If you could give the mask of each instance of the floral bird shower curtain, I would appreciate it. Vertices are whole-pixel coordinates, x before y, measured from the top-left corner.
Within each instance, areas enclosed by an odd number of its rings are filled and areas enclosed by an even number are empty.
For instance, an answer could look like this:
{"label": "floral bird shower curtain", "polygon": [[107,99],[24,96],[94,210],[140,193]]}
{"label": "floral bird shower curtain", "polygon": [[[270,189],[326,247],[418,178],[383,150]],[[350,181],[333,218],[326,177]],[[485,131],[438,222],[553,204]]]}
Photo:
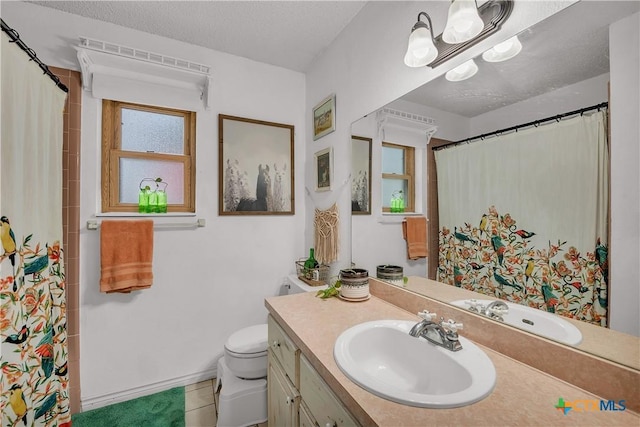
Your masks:
{"label": "floral bird shower curtain", "polygon": [[606,114],[599,111],[588,116],[580,116],[471,144],[457,146],[435,152],[437,173],[440,228],[439,237],[439,261],[437,279],[445,283],[603,326],[607,324],[607,279],[608,169],[609,165],[607,145]]}
{"label": "floral bird shower curtain", "polygon": [[0,365],[2,372],[0,383],[0,409],[2,413],[2,426],[62,426],[71,424],[68,393],[65,293],[62,241],[62,165],[63,111],[66,96],[15,43],[11,43],[8,36],[2,32],[1,59],[2,96],[0,170],[0,227],[2,247],[0,251]]}

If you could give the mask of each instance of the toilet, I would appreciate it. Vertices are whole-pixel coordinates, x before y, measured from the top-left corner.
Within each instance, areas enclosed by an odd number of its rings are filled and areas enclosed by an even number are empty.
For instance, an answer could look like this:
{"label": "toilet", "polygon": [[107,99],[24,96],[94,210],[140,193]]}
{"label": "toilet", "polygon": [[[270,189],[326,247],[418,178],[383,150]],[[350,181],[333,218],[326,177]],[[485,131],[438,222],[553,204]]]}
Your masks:
{"label": "toilet", "polygon": [[[243,427],[267,422],[267,380],[268,358],[267,354],[268,342],[268,324],[259,324],[240,329],[229,336],[224,347],[224,356],[218,360],[217,367],[216,391],[221,387],[219,395],[217,427]],[[325,287],[310,287],[298,279],[294,274],[286,278],[286,294],[315,291]]]}
{"label": "toilet", "polygon": [[219,396],[217,427],[240,427],[259,424],[267,421],[267,339],[268,335],[267,324],[260,324],[247,327],[233,333],[227,340],[224,347],[224,356],[218,360],[218,373],[215,389],[222,385]]}
{"label": "toilet", "polygon": [[225,344],[224,351],[224,359],[228,369],[236,376],[242,379],[249,380],[262,378],[267,376],[267,341],[268,335],[267,324],[260,324],[247,327],[236,332],[230,336]]}

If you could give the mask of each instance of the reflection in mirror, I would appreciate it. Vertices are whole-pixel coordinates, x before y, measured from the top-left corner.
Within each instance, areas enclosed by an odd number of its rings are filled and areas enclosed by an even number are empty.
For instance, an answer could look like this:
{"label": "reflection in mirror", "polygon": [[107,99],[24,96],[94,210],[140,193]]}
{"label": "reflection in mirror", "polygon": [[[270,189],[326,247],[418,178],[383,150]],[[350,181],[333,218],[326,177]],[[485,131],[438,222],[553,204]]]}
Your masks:
{"label": "reflection in mirror", "polygon": [[[429,146],[437,139],[455,141],[602,103],[608,101],[609,63],[609,40],[609,25],[639,11],[639,5],[631,2],[579,2],[518,35],[523,48],[519,55],[505,62],[491,63],[475,58],[480,70],[472,79],[451,83],[441,76],[383,108],[406,112],[407,116],[430,117],[438,128]],[[380,173],[380,149],[390,132],[388,125],[376,120],[376,114],[371,114],[352,125],[352,133],[372,138],[372,216],[352,218],[352,258],[356,265],[374,271],[377,265],[390,264],[403,266],[406,276],[412,276],[407,285],[408,289],[451,303],[455,300],[488,297],[469,290],[427,279],[427,265],[407,260],[406,249],[399,230],[401,218],[382,213]],[[584,338],[577,348],[638,369],[638,338],[588,323],[567,319],[581,330]],[[534,276],[539,283],[541,302],[545,298],[542,286],[546,271],[559,275],[561,280],[558,289],[552,289],[556,304],[551,301],[538,305],[546,311],[551,306],[561,308],[572,303],[567,297],[580,296],[586,282],[591,285],[592,275],[580,276],[582,282],[576,287],[564,272],[564,267],[576,268],[574,256],[588,257],[585,250],[573,252],[566,245],[558,260],[548,260],[547,269],[539,268]],[[506,257],[513,254],[502,252],[499,243],[491,240],[490,232],[484,239],[488,242],[487,251],[493,258],[478,266],[485,269],[496,287],[509,290],[530,285],[531,276],[527,275],[528,258],[522,258],[523,272],[505,278],[509,270],[496,256]],[[431,179],[427,186],[427,172],[434,178],[435,165],[427,160],[430,149],[416,154],[417,173],[416,182],[421,181],[424,186],[415,190],[420,200],[415,211],[430,218],[429,234],[436,234],[442,229],[426,210],[437,203],[436,179]],[[415,121],[407,120],[392,132],[400,136],[402,127],[407,138],[419,131],[424,141],[425,131]],[[518,236],[518,231],[531,231],[517,219],[519,227],[506,231],[509,236],[514,235],[513,241],[501,242],[510,251],[528,237]],[[527,249],[546,250],[548,255],[555,241],[528,243]],[[480,233],[481,211],[467,220],[470,229]],[[592,300],[606,307],[606,293],[591,289]],[[437,266],[437,251],[430,251],[429,272]],[[610,350],[624,347],[633,349],[623,355]],[[593,247],[587,261],[596,262],[596,253]],[[540,214],[552,215],[553,209],[538,209]],[[510,211],[502,209],[496,213],[498,220]],[[451,268],[451,284],[455,285],[457,273]],[[488,144],[489,140],[482,142],[472,142],[468,146]],[[452,226],[449,230],[455,241],[456,230]],[[403,144],[403,139],[394,139],[394,143]],[[495,266],[493,271],[488,270],[489,265]],[[581,195],[571,194],[566,197],[577,197]],[[505,160],[498,155],[498,163]],[[503,279],[501,284],[494,275]]]}
{"label": "reflection in mirror", "polygon": [[352,136],[352,190],[351,194],[352,214],[357,215],[366,215],[371,214],[371,159],[372,139],[358,136]]}
{"label": "reflection in mirror", "polygon": [[[562,317],[561,320],[574,326],[580,333],[581,339],[575,348],[624,365],[634,369],[640,370],[640,339],[634,336],[569,318]],[[409,291],[460,307],[457,301],[465,301],[487,299],[487,297],[475,292],[449,285],[422,277],[411,276],[404,287]],[[522,329],[530,333],[536,333],[535,329],[527,325]],[[538,335],[551,339],[555,339],[542,331]],[[471,312],[466,308],[459,308]],[[483,314],[476,314],[485,318]],[[511,323],[510,326],[519,327]],[[548,313],[540,311],[544,314]]]}

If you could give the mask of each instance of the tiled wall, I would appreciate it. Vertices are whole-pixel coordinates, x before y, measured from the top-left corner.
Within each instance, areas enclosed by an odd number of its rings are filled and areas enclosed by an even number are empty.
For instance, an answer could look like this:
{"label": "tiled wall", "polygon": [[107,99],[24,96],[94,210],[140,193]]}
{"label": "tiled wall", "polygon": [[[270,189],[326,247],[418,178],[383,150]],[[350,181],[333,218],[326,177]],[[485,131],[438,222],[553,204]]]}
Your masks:
{"label": "tiled wall", "polygon": [[79,72],[54,67],[50,67],[51,71],[60,78],[61,82],[69,89],[64,112],[63,161],[63,242],[65,261],[67,304],[68,350],[69,354],[68,362],[70,387],[70,405],[72,413],[81,412],[80,402],[79,335],[79,242],[80,158],[81,88],[81,77]]}

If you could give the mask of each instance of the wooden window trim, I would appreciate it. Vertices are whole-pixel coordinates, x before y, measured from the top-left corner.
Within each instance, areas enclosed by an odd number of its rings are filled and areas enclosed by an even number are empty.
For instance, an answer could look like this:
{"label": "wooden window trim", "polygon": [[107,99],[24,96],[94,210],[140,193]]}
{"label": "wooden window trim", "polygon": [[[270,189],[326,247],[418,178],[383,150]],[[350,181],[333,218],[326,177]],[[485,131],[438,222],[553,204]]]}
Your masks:
{"label": "wooden window trim", "polygon": [[[408,195],[405,195],[405,212],[415,212],[415,148],[413,147],[383,141],[381,146],[402,149],[404,153],[404,174],[394,174],[382,173],[382,180],[388,179],[407,180]],[[383,212],[390,212],[390,208],[384,206],[384,201],[382,208]]]}
{"label": "wooden window trim", "polygon": [[[195,112],[130,103],[104,99],[102,105],[102,184],[101,188],[102,212],[138,212],[137,203],[119,203],[119,159],[124,158],[137,158],[151,160],[182,162],[184,166],[184,199],[183,204],[170,204],[167,208],[167,212],[195,212],[195,167],[196,159],[195,152],[196,116]],[[121,112],[122,108],[183,117],[185,121],[184,130],[184,154],[148,153],[121,150]]]}

